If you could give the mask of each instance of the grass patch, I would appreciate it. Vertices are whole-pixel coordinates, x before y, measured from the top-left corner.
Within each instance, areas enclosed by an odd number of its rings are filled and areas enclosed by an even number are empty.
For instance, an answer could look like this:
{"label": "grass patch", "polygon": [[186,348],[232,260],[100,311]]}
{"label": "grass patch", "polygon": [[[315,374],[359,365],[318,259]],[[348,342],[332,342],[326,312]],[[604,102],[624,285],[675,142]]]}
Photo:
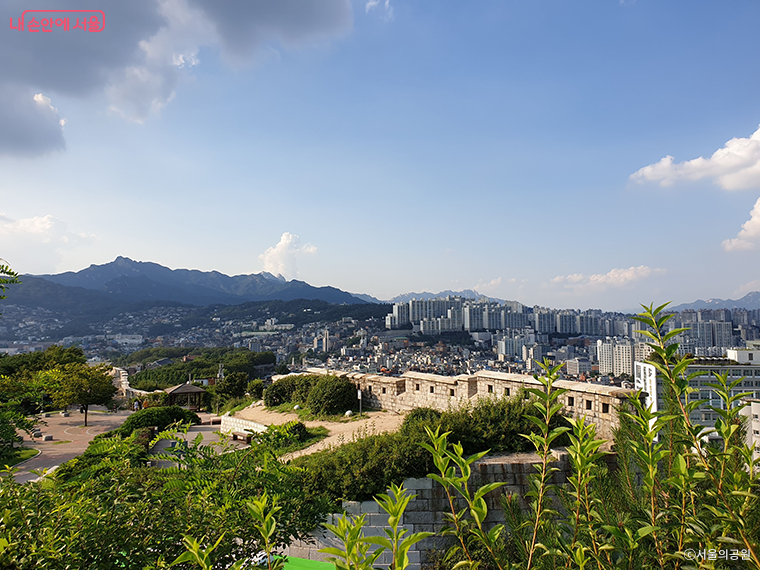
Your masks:
{"label": "grass patch", "polygon": [[23,447],[17,450],[15,455],[7,460],[5,464],[11,467],[18,464],[39,454],[41,452],[35,449]]}
{"label": "grass patch", "polygon": [[363,407],[363,413],[360,417],[355,409],[352,417],[346,417],[342,414],[332,415],[314,415],[308,408],[302,407],[297,410],[293,409],[296,404],[286,402],[275,407],[265,408],[268,410],[283,413],[289,413],[296,414],[300,421],[319,421],[338,422],[345,423],[362,419],[366,419],[364,412],[373,411]]}
{"label": "grass patch", "polygon": [[278,454],[285,454],[290,453],[304,449],[326,438],[329,434],[329,430],[323,426],[318,426],[311,428],[307,428],[307,432],[309,433],[309,437],[303,441],[294,443],[284,448],[278,450]]}
{"label": "grass patch", "polygon": [[256,401],[251,397],[244,397],[242,398],[234,398],[230,400],[218,411],[218,415],[222,415],[229,412],[231,416],[234,416],[236,412],[240,411],[245,408],[254,403]]}
{"label": "grass patch", "polygon": [[53,444],[56,445],[66,444],[71,443],[71,440],[61,440],[59,441],[54,441]]}

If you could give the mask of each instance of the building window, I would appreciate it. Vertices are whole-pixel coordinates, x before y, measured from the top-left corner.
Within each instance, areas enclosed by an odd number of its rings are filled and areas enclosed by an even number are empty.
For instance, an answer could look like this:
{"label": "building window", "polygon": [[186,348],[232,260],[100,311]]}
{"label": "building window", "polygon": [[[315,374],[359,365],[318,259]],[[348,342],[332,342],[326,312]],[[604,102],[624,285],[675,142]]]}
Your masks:
{"label": "building window", "polygon": [[370,386],[372,385],[368,386],[368,391],[371,395],[372,391],[372,386]]}
{"label": "building window", "polygon": [[586,400],[586,410],[591,410],[592,408],[592,401],[590,400]]}
{"label": "building window", "polygon": [[609,404],[607,403],[602,403],[602,413],[609,413]]}
{"label": "building window", "polygon": [[434,386],[430,386],[430,392],[431,394],[434,393]]}
{"label": "building window", "polygon": [[493,385],[487,385],[487,389],[488,393],[492,393],[494,392]]}
{"label": "building window", "polygon": [[748,360],[751,361],[753,360],[753,354],[754,353],[750,352],[748,354]]}
{"label": "building window", "polygon": [[382,394],[386,394],[386,389],[384,386],[382,389]]}
{"label": "building window", "polygon": [[510,388],[505,388],[504,390],[504,394],[509,397],[510,395]]}
{"label": "building window", "polygon": [[420,385],[418,384],[416,384],[416,386],[415,390],[418,391],[420,390]]}
{"label": "building window", "polygon": [[567,399],[567,403],[568,407],[574,407],[574,397],[568,397]]}
{"label": "building window", "polygon": [[450,389],[450,396],[453,397],[455,396],[455,391],[454,389]]}

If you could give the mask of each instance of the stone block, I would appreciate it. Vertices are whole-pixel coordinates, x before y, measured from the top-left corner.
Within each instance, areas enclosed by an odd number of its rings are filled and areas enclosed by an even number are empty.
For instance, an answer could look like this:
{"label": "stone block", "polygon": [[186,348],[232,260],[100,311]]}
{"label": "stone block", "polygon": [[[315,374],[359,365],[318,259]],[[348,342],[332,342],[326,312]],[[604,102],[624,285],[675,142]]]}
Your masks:
{"label": "stone block", "polygon": [[342,504],[343,509],[347,514],[356,515],[361,515],[361,502],[357,501],[344,501]]}
{"label": "stone block", "polygon": [[375,501],[364,501],[360,503],[360,513],[379,513],[383,512],[379,504]]}
{"label": "stone block", "polygon": [[43,436],[43,441],[52,441],[53,439],[53,435],[49,434]]}
{"label": "stone block", "polygon": [[403,483],[404,488],[415,491],[418,490],[428,489],[432,489],[434,481],[428,478],[408,478]]}
{"label": "stone block", "polygon": [[421,561],[421,553],[418,551],[409,551],[408,553],[408,557],[410,564],[419,564]]}
{"label": "stone block", "polygon": [[388,522],[388,515],[384,513],[378,514],[369,514],[366,519],[369,526],[374,526],[383,527],[387,526]]}
{"label": "stone block", "polygon": [[381,536],[385,537],[386,535],[384,531],[386,527],[384,526],[364,526],[363,531],[365,536]]}
{"label": "stone block", "polygon": [[60,415],[62,417],[70,417],[70,414],[66,412],[61,412]]}
{"label": "stone block", "polygon": [[422,499],[418,498],[409,502],[406,511],[407,512],[427,511],[431,510],[431,500],[427,499]]}
{"label": "stone block", "polygon": [[411,512],[405,513],[404,522],[408,524],[433,524],[436,520],[435,513],[428,511],[424,511],[422,512]]}

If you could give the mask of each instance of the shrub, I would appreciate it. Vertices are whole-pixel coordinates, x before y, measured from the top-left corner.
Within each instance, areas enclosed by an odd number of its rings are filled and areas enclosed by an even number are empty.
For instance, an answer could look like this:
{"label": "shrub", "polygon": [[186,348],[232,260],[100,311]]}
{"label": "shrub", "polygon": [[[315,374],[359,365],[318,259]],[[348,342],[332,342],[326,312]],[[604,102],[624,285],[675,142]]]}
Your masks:
{"label": "shrub", "polygon": [[306,427],[302,422],[298,421],[294,421],[288,423],[283,426],[287,433],[294,438],[299,442],[302,442],[309,438],[310,435]]}
{"label": "shrub", "polygon": [[[429,441],[425,428],[440,428],[441,432],[451,431],[449,441],[462,443],[466,455],[490,449],[494,451],[517,452],[533,449],[530,441],[518,434],[537,432],[537,427],[521,415],[532,410],[535,399],[525,400],[521,393],[510,399],[484,399],[473,407],[467,406],[442,413],[428,408],[418,408],[408,413],[398,433],[374,435],[358,439],[333,449],[297,459],[295,463],[306,468],[305,490],[314,495],[324,493],[337,504],[338,499],[353,500],[366,500],[379,493],[384,493],[392,483],[400,484],[405,478],[422,477],[434,469],[431,456],[420,444]],[[564,425],[564,417],[552,421],[552,428]],[[557,445],[562,445],[563,440],[557,439]]]}
{"label": "shrub", "polygon": [[105,436],[118,435],[126,438],[139,428],[151,427],[155,426],[160,430],[164,430],[170,425],[176,422],[199,424],[201,419],[195,413],[178,406],[171,406],[167,407],[157,407],[147,408],[136,412],[128,417],[122,426],[103,435]]}
{"label": "shrub", "polygon": [[417,441],[398,433],[388,433],[364,437],[338,447],[309,455],[294,460],[294,465],[304,467],[303,489],[307,496],[326,497],[338,508],[341,499],[352,500],[367,500],[379,493],[383,493],[394,482],[399,483],[408,477],[424,477],[433,467],[430,454],[421,447]]}
{"label": "shrub", "polygon": [[219,415],[222,415],[228,412],[234,416],[236,412],[237,412],[249,406],[254,403],[254,399],[248,396],[238,398],[234,398],[227,400],[222,408],[218,412]]}
{"label": "shrub", "polygon": [[275,407],[287,402],[295,403],[303,405],[307,403],[308,397],[311,390],[325,376],[313,375],[290,375],[278,380],[264,390],[263,396],[266,407]]}
{"label": "shrub", "polygon": [[281,379],[266,388],[263,393],[263,397],[266,407],[275,407],[290,401],[293,390],[291,385],[285,382],[285,379]]}
{"label": "shrub", "polygon": [[306,404],[310,411],[316,415],[330,415],[342,413],[348,410],[355,408],[357,404],[357,391],[355,386],[348,378],[339,378],[331,376],[325,376],[311,389]]}
{"label": "shrub", "polygon": [[441,412],[430,408],[416,408],[407,414],[401,427],[400,432],[409,436],[418,435],[420,439],[426,437],[424,429],[426,426],[434,429],[440,424]]}
{"label": "shrub", "polygon": [[295,404],[307,405],[308,398],[312,390],[324,376],[312,375],[295,376],[296,385],[290,401]]}
{"label": "shrub", "polygon": [[64,463],[54,471],[56,480],[62,482],[69,481],[85,472],[86,478],[92,478],[100,468],[106,470],[111,469],[111,462],[126,460],[131,467],[144,466],[147,459],[150,443],[152,439],[152,430],[147,427],[141,427],[134,430],[131,434],[124,438],[111,432],[111,437],[99,437],[94,439],[83,454]]}
{"label": "shrub", "polygon": [[247,391],[254,400],[258,400],[262,399],[263,394],[264,390],[264,385],[263,380],[257,379],[248,383]]}

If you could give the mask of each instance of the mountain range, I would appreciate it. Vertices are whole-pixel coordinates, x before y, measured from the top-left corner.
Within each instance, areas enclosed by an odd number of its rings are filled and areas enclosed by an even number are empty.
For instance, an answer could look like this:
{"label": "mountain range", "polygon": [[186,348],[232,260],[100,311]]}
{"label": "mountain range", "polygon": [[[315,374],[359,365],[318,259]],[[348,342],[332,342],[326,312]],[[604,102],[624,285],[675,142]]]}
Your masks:
{"label": "mountain range", "polygon": [[[156,263],[135,261],[121,256],[109,263],[90,266],[82,271],[32,276],[25,276],[70,288],[79,288],[105,295],[113,300],[124,303],[148,301],[162,301],[203,306],[214,304],[237,304],[254,301],[309,299],[321,300],[338,304],[354,304],[370,302],[368,296],[357,296],[333,287],[315,287],[299,280],[288,281],[282,277],[265,272],[252,274],[231,276],[215,271],[208,272],[184,269],[173,270]],[[24,290],[23,284],[19,289],[19,294],[23,296]]]}
{"label": "mountain range", "polygon": [[760,292],[755,291],[747,294],[743,297],[737,300],[712,298],[707,300],[698,300],[694,302],[680,305],[672,307],[668,307],[668,310],[678,311],[689,310],[712,309],[729,309],[740,308],[753,310],[760,309]]}

